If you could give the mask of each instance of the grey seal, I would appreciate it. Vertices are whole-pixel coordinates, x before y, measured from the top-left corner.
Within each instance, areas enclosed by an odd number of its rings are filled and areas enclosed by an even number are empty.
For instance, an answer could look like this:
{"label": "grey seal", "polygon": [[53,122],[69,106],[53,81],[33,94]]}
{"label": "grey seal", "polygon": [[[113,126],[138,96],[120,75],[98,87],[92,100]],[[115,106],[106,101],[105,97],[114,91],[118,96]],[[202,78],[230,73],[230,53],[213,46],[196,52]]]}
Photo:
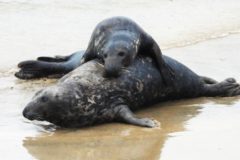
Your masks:
{"label": "grey seal", "polygon": [[184,65],[169,57],[163,55],[164,61],[175,71],[175,87],[164,85],[161,74],[158,70],[156,65],[151,58],[144,56],[138,56],[134,61],[132,65],[122,71],[122,74],[116,78],[107,78],[103,76],[104,66],[96,60],[92,60],[80,66],[60,79],[57,84],[38,91],[32,99],[26,106],[23,111],[23,116],[31,120],[45,120],[62,127],[80,127],[103,123],[116,121],[146,127],[153,127],[157,126],[156,121],[150,118],[140,118],[134,115],[133,111],[164,101],[197,97],[206,96],[212,97],[217,96],[233,96],[240,95],[240,86],[233,78],[229,78],[219,83],[211,78],[199,76]]}
{"label": "grey seal", "polygon": [[[115,77],[119,76],[122,69],[130,66],[133,62],[137,55],[146,55],[153,58],[165,84],[168,85],[172,85],[174,77],[174,72],[171,68],[165,61],[162,56],[160,48],[154,39],[137,24],[137,23],[130,19],[125,17],[114,17],[103,20],[99,23],[95,28],[92,34],[87,48],[83,55],[83,57],[79,62],[78,60],[78,65],[85,63],[91,60],[96,59],[101,60],[104,65],[104,70],[103,74],[107,77]],[[36,78],[44,76],[48,74],[63,72],[67,73],[72,66],[71,63],[66,63],[64,62],[74,58],[74,54],[69,56],[52,58],[48,57],[41,57],[36,61],[32,62],[32,61],[21,63],[18,66],[23,70],[22,74],[16,74],[17,77],[23,79]],[[38,73],[39,70],[45,70],[44,75]]]}

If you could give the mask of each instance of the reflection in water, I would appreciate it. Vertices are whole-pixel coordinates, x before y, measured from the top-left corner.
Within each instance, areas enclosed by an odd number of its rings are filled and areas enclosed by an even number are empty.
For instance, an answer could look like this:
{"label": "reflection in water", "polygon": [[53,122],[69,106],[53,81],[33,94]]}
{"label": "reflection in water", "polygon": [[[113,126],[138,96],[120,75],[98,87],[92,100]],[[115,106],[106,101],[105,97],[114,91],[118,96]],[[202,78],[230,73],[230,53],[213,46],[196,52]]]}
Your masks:
{"label": "reflection in water", "polygon": [[75,130],[57,130],[49,134],[43,134],[36,137],[27,137],[23,142],[24,146],[32,156],[39,160],[72,159],[92,159],[96,160],[115,159],[151,159],[149,160],[159,159],[166,140],[170,138],[169,134],[175,132],[181,132],[185,130],[185,124],[192,118],[200,113],[202,106],[206,105],[217,104],[231,105],[234,101],[240,99],[235,97],[235,98],[210,99],[206,98],[198,98],[198,99],[170,102],[155,106],[138,112],[138,116],[149,116],[154,118],[161,122],[161,129],[151,129],[119,124],[115,123],[86,128]]}
{"label": "reflection in water", "polygon": [[240,106],[240,96],[232,98],[218,98],[210,100],[210,103],[203,104],[200,114],[188,121],[185,127],[187,131],[184,132],[172,133],[173,137],[167,140],[163,149],[162,148],[161,160],[174,160],[178,159],[183,160],[198,160],[209,159],[224,160],[228,159],[235,160],[239,160],[239,153],[240,141],[239,137],[240,133]]}

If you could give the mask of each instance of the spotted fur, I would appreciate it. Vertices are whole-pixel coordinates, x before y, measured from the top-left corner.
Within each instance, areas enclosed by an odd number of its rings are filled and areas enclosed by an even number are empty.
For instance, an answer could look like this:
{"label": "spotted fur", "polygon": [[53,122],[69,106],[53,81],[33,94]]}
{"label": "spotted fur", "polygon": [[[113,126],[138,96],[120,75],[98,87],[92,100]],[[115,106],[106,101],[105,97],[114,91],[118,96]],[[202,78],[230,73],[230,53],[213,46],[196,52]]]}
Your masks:
{"label": "spotted fur", "polygon": [[234,79],[230,78],[219,83],[209,78],[199,76],[180,63],[168,57],[164,56],[165,61],[176,71],[175,83],[175,87],[167,86],[164,85],[161,76],[151,58],[147,57],[138,57],[131,66],[124,70],[119,78],[107,78],[103,77],[104,67],[102,64],[95,60],[89,62],[84,64],[60,79],[56,85],[38,91],[30,102],[23,111],[23,115],[30,120],[45,120],[63,127],[78,127],[89,126],[95,124],[115,121],[119,121],[136,125],[148,127],[154,127],[158,124],[154,120],[147,118],[138,118],[131,112],[142,107],[148,107],[149,105],[169,100],[185,98],[190,98],[204,96],[234,96],[240,94],[240,88],[238,83]]}

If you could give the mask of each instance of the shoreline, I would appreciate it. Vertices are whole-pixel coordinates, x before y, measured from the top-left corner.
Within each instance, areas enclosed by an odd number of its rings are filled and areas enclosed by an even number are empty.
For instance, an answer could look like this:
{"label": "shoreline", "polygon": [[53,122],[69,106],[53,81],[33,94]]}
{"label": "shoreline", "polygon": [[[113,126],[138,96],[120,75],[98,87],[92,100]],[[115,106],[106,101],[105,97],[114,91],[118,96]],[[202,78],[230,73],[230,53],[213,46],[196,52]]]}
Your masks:
{"label": "shoreline", "polygon": [[[188,47],[190,46],[194,46],[198,44],[204,43],[210,41],[218,40],[233,36],[237,36],[240,35],[240,31],[230,31],[227,33],[223,33],[219,35],[215,36],[209,36],[209,38],[205,39],[199,39],[195,41],[188,42],[181,44],[175,45],[172,47],[165,47],[161,48],[162,51],[167,52],[169,50],[175,49]],[[0,68],[0,77],[5,77],[9,76],[13,74],[18,70],[17,65],[17,63],[11,66],[7,66],[3,69],[4,68]],[[21,61],[23,61],[24,60],[20,60],[18,63]],[[162,54],[167,55],[169,54],[164,54],[164,53]],[[53,55],[48,55],[51,56],[55,56]],[[27,59],[31,59],[30,57]],[[40,56],[42,55],[37,55]],[[180,52],[179,54],[181,54]],[[34,57],[33,58],[34,60]]]}
{"label": "shoreline", "polygon": [[98,23],[105,18],[119,15],[129,17],[135,21],[148,33],[153,37],[163,50],[173,48],[195,44],[203,41],[236,33],[240,33],[240,11],[238,6],[240,6],[240,1],[236,0],[223,0],[219,1],[197,0],[190,1],[186,0],[173,1],[145,0],[134,0],[130,1],[126,0],[119,1],[111,0],[98,0],[94,1],[80,0],[69,0],[67,4],[64,0],[44,0],[40,2],[36,0],[0,0],[0,16],[0,49],[1,53],[0,66],[0,71],[5,71],[11,69],[19,62],[28,59],[33,59],[40,55],[44,56],[63,55],[70,54],[75,51],[86,48],[93,30]]}
{"label": "shoreline", "polygon": [[[209,155],[212,159],[225,160],[230,153],[232,160],[239,159],[238,149],[240,144],[239,138],[240,130],[239,120],[240,108],[240,97],[210,98],[206,97],[182,100],[160,103],[135,113],[141,117],[152,117],[161,122],[161,129],[151,129],[122,124],[116,123],[111,123],[79,129],[56,129],[27,121],[22,116],[22,111],[24,107],[36,91],[42,88],[56,83],[56,80],[46,79],[35,80],[29,81],[19,80],[11,75],[5,77],[0,77],[1,87],[0,108],[2,112],[0,114],[0,150],[1,157],[7,160],[19,158],[27,160],[36,159],[71,159],[72,156],[82,159],[107,159],[111,157],[115,159],[148,159],[156,160],[163,159],[169,160],[174,159],[208,159]],[[207,41],[190,46],[166,50],[166,54],[186,65],[196,73],[213,78],[218,80],[222,80],[228,77],[235,77],[239,82],[240,78],[240,65],[238,61],[240,46],[239,47],[240,35],[232,35],[224,38]],[[13,154],[8,150],[14,150],[16,154]],[[118,154],[120,150],[122,154]]]}

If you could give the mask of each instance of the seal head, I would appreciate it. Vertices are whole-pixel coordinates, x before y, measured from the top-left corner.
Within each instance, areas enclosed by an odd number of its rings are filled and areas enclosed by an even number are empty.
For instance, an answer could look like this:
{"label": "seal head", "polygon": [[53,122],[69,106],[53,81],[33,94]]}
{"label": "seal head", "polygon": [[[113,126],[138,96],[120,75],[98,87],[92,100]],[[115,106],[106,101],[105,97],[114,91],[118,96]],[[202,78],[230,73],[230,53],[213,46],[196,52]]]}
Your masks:
{"label": "seal head", "polygon": [[111,40],[106,43],[102,51],[104,52],[100,55],[103,55],[104,64],[105,72],[106,77],[118,77],[122,68],[127,67],[131,64],[132,64],[135,57],[137,55],[138,49],[136,37],[130,33],[126,32],[119,31],[112,35]]}
{"label": "seal head", "polygon": [[80,115],[83,113],[78,110],[81,108],[77,107],[78,111],[74,106],[76,106],[78,100],[74,95],[73,91],[71,87],[61,86],[57,85],[59,86],[53,86],[39,91],[35,94],[30,103],[29,102],[23,111],[23,116],[28,119],[31,120],[47,121],[62,127],[69,127],[84,126],[89,122],[91,122],[91,120],[87,120],[85,119],[89,116],[85,114]]}

